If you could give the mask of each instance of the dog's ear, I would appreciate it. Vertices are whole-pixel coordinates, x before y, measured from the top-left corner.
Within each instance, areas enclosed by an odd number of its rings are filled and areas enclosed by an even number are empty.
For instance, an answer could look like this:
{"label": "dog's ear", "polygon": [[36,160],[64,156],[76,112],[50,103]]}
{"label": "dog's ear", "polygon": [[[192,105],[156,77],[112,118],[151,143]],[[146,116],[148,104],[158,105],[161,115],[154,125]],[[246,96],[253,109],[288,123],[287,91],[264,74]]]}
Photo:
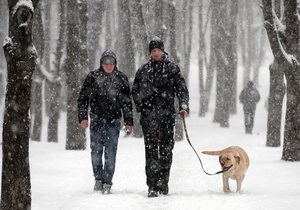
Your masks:
{"label": "dog's ear", "polygon": [[240,157],[238,156],[234,156],[238,164],[240,164]]}

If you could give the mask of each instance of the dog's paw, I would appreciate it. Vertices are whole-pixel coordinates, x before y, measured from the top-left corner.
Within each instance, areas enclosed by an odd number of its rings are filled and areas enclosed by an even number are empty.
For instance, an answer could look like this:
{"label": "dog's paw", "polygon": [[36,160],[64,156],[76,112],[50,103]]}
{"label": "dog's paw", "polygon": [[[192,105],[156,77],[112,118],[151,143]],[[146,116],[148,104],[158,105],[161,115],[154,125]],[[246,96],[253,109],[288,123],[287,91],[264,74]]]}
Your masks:
{"label": "dog's paw", "polygon": [[231,191],[229,188],[225,188],[223,189],[224,193],[228,194],[232,192]]}

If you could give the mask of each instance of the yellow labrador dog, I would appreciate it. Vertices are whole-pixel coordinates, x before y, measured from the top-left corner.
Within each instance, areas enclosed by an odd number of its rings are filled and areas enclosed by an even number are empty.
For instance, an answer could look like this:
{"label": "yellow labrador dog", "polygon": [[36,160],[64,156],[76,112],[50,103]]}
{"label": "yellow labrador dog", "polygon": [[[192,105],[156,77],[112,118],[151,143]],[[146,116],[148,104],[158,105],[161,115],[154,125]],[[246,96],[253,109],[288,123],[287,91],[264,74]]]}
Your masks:
{"label": "yellow labrador dog", "polygon": [[229,178],[236,180],[237,185],[237,189],[236,192],[240,192],[242,182],[245,176],[245,172],[246,172],[250,164],[248,155],[247,154],[241,147],[236,146],[232,146],[222,150],[214,151],[204,151],[202,152],[203,154],[220,156],[219,157],[219,161],[223,172],[223,190],[226,194],[231,192],[229,185]]}

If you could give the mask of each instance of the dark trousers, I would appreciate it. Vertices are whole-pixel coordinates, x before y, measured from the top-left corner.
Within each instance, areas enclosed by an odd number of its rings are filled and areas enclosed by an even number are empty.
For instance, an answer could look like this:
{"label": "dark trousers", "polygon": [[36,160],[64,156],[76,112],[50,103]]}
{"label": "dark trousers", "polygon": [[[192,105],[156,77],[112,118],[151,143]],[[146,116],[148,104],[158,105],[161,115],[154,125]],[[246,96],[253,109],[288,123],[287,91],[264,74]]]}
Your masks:
{"label": "dark trousers", "polygon": [[252,133],[252,131],[254,124],[255,109],[251,109],[251,110],[248,109],[244,109],[244,117],[245,129],[246,133]]}
{"label": "dark trousers", "polygon": [[166,123],[158,126],[146,125],[142,125],[142,128],[144,136],[145,149],[146,165],[145,169],[147,178],[146,182],[150,190],[163,190],[167,188],[169,180],[170,172],[172,161],[172,155],[173,157],[172,151],[174,147],[174,123]]}
{"label": "dark trousers", "polygon": [[93,172],[94,176],[96,180],[101,180],[104,184],[111,185],[113,184],[112,181],[115,170],[116,159],[118,142],[119,134],[121,126],[121,121],[118,119],[112,121],[108,121],[104,119],[92,119],[90,126],[90,136],[91,144],[90,142],[91,153],[91,157]]}

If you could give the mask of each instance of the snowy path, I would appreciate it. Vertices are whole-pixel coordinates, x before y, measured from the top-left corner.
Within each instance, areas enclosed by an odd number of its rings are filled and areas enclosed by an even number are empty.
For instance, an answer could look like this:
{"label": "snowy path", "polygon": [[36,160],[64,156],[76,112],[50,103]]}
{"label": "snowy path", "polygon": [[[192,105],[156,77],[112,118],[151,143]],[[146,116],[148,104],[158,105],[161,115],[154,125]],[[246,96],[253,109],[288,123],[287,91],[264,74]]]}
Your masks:
{"label": "snowy path", "polygon": [[[64,151],[64,143],[52,144],[31,142],[30,158],[32,178],[32,210],[78,210],[111,209],[145,209],[165,210],[182,209],[265,209],[300,209],[300,164],[280,161],[282,148],[265,148],[265,129],[264,120],[258,121],[255,127],[255,134],[245,136],[243,127],[242,118],[236,115],[232,118],[230,128],[221,128],[217,125],[210,122],[208,117],[204,119],[191,116],[187,121],[191,141],[199,154],[207,171],[212,173],[219,171],[218,158],[213,156],[206,156],[199,153],[203,150],[220,149],[232,145],[242,146],[249,154],[251,163],[242,186],[242,194],[223,194],[222,189],[222,182],[221,175],[208,176],[202,172],[199,162],[186,140],[176,142],[170,180],[170,195],[154,198],[148,198],[144,170],[144,153],[143,140],[131,137],[125,138],[121,135],[118,149],[117,164],[112,191],[113,195],[103,195],[92,191],[94,182],[91,169],[89,148],[85,151]],[[233,191],[236,186],[234,181],[230,182]]]}

